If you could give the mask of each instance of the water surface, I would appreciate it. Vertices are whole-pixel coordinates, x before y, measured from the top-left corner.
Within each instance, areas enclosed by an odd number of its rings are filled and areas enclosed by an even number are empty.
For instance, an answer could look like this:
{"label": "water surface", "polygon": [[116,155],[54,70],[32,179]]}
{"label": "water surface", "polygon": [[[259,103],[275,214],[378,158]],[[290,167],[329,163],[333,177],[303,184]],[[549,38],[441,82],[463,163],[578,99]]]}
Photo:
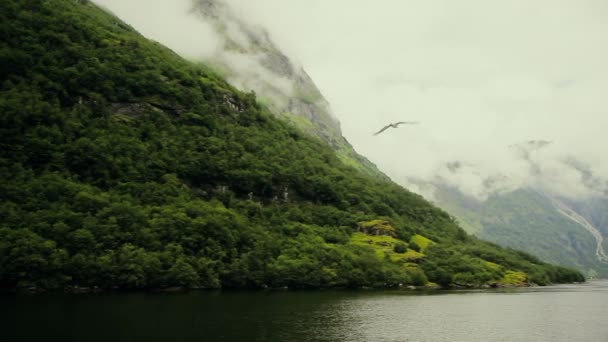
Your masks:
{"label": "water surface", "polygon": [[432,342],[453,341],[474,342],[478,341],[539,342],[583,341],[602,342],[608,341],[608,281],[584,284],[505,290],[451,291],[412,294],[406,291],[336,291],[192,292],[184,294],[116,293],[89,295],[46,294],[42,295],[0,295],[0,325],[4,341],[276,341],[391,341]]}

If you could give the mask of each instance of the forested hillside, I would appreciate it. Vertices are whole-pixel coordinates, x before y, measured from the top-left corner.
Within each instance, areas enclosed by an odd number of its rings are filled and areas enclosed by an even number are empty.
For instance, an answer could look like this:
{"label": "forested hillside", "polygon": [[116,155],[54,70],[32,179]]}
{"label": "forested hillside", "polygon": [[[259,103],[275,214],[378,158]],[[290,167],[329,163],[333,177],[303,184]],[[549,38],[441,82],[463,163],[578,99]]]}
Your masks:
{"label": "forested hillside", "polygon": [[107,288],[218,287],[339,287],[422,285],[433,282],[446,286],[461,285],[545,283],[583,280],[578,272],[542,263],[534,257],[477,240],[467,235],[449,215],[394,183],[369,177],[344,164],[328,145],[271,116],[252,93],[239,92],[204,67],[193,65],[157,43],[145,39],[126,24],[87,1],[59,0],[3,0],[0,4],[0,278],[1,287],[32,286],[58,288],[73,285]]}

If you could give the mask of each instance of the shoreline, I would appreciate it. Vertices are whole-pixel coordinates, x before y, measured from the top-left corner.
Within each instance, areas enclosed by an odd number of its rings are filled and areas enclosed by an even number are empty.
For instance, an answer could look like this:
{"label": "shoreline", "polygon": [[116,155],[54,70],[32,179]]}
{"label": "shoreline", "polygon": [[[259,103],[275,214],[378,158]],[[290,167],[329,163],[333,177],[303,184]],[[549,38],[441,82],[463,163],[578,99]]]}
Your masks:
{"label": "shoreline", "polygon": [[0,295],[15,295],[66,294],[71,295],[94,294],[121,294],[136,293],[159,294],[183,294],[193,292],[258,292],[262,293],[281,292],[310,292],[343,291],[363,292],[374,291],[399,291],[409,293],[438,293],[446,291],[461,292],[479,290],[496,290],[528,288],[543,288],[561,285],[568,285],[587,284],[606,279],[594,279],[583,282],[559,283],[540,285],[531,283],[517,284],[486,284],[479,286],[471,286],[460,284],[455,284],[450,287],[443,287],[435,285],[414,286],[410,285],[386,287],[369,287],[365,286],[359,287],[291,287],[284,287],[272,288],[268,287],[256,288],[191,288],[175,286],[164,288],[132,289],[107,288],[70,286],[59,289],[46,289],[33,286],[29,287],[13,288],[8,288],[0,289]]}

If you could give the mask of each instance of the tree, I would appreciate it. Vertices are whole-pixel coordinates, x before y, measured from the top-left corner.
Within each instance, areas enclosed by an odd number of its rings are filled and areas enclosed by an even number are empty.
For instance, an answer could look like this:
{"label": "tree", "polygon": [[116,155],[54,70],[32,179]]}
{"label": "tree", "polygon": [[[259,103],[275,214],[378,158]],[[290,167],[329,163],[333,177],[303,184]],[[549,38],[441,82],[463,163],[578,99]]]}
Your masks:
{"label": "tree", "polygon": [[393,251],[396,253],[405,253],[407,250],[407,246],[405,243],[399,242],[401,243],[396,243],[393,248]]}

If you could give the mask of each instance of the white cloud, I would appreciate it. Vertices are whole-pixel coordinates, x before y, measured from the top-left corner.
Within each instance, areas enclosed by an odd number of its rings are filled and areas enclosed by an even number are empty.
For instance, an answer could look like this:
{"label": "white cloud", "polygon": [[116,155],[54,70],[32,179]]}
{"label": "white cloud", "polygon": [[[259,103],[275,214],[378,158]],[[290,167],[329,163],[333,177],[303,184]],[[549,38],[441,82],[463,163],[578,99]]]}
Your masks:
{"label": "white cloud", "polygon": [[[608,87],[608,40],[607,3],[603,1],[487,1],[483,0],[451,1],[447,0],[411,1],[384,0],[371,2],[338,0],[303,4],[278,0],[247,1],[229,0],[234,6],[238,6],[267,27],[279,42],[300,59],[331,103],[342,124],[344,134],[354,146],[397,181],[407,185],[407,178],[431,180],[442,177],[471,195],[484,197],[484,180],[507,174],[500,186],[506,189],[527,185],[576,197],[595,192],[581,185],[581,173],[563,162],[568,158],[576,157],[588,165],[595,175],[608,180],[608,167],[604,157],[608,139],[608,98],[603,94]],[[506,146],[536,138],[554,141],[550,149],[539,151],[534,157],[543,176],[535,177],[527,163],[517,159]],[[376,137],[371,136],[371,128],[402,119],[423,121],[418,127],[401,127]],[[445,163],[453,160],[468,161],[472,166],[455,175],[445,174]]]}
{"label": "white cloud", "polygon": [[[604,94],[608,86],[608,20],[608,2],[601,0],[522,0],[500,1],[474,0],[382,0],[374,1],[320,0],[298,1],[272,0],[226,0],[240,16],[266,27],[280,47],[302,64],[325,95],[342,124],[343,133],[356,149],[375,163],[395,180],[406,185],[410,178],[430,180],[446,176],[444,164],[457,159],[474,165],[449,180],[467,193],[483,197],[483,180],[502,174],[510,177],[501,184],[505,188],[530,185],[579,196],[594,189],[581,188],[580,173],[563,161],[574,156],[587,165],[596,176],[608,179],[605,149],[608,144],[608,97]],[[170,7],[186,8],[187,1],[97,0],[124,14],[124,18],[142,32],[186,55],[204,55],[203,51],[187,51],[192,37],[207,37],[206,28],[183,25],[178,18],[163,20],[159,13],[170,12]],[[527,164],[516,158],[506,146],[523,141],[540,139],[554,141],[551,147],[538,152],[533,158],[544,177],[537,178]],[[371,136],[375,129],[396,120],[419,120],[422,124],[390,130],[379,136]]]}
{"label": "white cloud", "polygon": [[192,9],[192,0],[92,0],[97,4],[108,9],[148,38],[160,42],[186,58],[193,59],[205,59],[213,55],[219,47],[220,41],[214,30],[210,25],[199,20],[190,13]]}

